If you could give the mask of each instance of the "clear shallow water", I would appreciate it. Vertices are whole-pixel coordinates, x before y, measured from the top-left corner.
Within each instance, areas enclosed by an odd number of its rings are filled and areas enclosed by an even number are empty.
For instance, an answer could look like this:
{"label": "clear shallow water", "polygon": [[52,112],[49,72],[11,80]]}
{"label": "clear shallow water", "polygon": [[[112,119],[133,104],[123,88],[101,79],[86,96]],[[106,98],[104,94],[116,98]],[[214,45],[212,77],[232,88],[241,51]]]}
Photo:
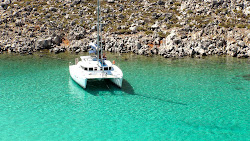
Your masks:
{"label": "clear shallow water", "polygon": [[143,56],[129,55],[121,55],[107,54],[111,60],[115,59],[123,71],[125,80],[121,90],[108,81],[103,81],[89,82],[86,91],[71,80],[68,70],[68,62],[80,55],[64,54],[53,55],[45,54],[43,58],[37,54],[30,56],[14,56],[10,54],[1,54],[0,59],[0,140],[250,140],[249,136],[250,132],[250,103],[249,99],[250,93],[250,64],[249,59],[241,59],[221,57],[210,57],[203,59],[183,59],[175,60],[158,57],[148,58]]}

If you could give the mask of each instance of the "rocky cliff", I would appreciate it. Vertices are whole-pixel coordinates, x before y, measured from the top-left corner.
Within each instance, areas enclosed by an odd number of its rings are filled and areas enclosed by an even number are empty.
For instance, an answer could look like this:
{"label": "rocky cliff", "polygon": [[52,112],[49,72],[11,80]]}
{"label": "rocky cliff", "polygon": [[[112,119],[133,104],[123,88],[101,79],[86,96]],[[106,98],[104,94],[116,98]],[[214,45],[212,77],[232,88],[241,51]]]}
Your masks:
{"label": "rocky cliff", "polygon": [[[103,48],[108,51],[121,53],[132,52],[143,55],[149,55],[158,54],[165,57],[204,56],[216,54],[221,55],[228,55],[241,58],[242,57],[246,58],[250,56],[250,0],[151,0],[101,0],[101,20],[103,24]],[[0,52],[6,51],[20,53],[31,53],[38,50],[47,49],[56,53],[63,52],[67,50],[75,52],[85,51],[89,50],[88,43],[95,40],[96,36],[96,0],[39,0],[35,1],[29,0],[3,0],[0,4]]]}

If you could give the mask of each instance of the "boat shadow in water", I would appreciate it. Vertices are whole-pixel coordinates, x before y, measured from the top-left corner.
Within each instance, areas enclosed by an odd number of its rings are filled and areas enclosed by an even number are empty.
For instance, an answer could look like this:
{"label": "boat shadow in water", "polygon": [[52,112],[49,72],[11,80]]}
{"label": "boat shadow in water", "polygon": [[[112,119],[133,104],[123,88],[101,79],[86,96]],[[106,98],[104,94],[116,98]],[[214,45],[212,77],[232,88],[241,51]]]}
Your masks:
{"label": "boat shadow in water", "polygon": [[[125,79],[123,79],[123,83],[122,88],[117,87],[117,86],[110,81],[108,80],[92,80],[88,81],[87,88],[84,90],[91,94],[95,96],[115,95],[124,95],[124,93],[125,93],[129,95],[136,95],[134,90],[130,83]],[[122,91],[123,93],[121,93]]]}
{"label": "boat shadow in water", "polygon": [[168,100],[160,98],[148,96],[140,94],[135,93],[133,88],[128,81],[124,79],[123,82],[123,86],[121,90],[125,93],[131,95],[143,97],[148,99],[152,99],[166,102],[173,104],[183,105],[187,105],[187,104],[179,102],[171,101],[173,100]]}
{"label": "boat shadow in water", "polygon": [[[134,96],[145,97],[143,98],[158,100],[164,102],[186,106],[187,104],[179,102],[171,101],[173,100],[168,100],[151,96],[149,96],[141,94],[135,93],[133,86],[125,79],[123,79],[123,83],[122,88],[117,87],[117,86],[110,81],[108,80],[94,80],[88,81],[87,87],[85,90],[85,91],[94,96],[105,96],[109,95],[122,96]],[[73,81],[72,79],[71,81]]]}

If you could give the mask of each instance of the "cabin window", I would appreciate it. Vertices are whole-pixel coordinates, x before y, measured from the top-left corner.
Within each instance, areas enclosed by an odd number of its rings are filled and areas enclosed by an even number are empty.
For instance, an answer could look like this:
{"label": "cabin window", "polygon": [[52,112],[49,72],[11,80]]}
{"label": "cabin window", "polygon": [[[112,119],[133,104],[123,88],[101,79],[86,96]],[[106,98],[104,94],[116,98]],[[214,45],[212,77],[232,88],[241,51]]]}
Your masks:
{"label": "cabin window", "polygon": [[109,67],[109,70],[112,70],[112,67]]}
{"label": "cabin window", "polygon": [[89,71],[93,71],[93,68],[89,68]]}
{"label": "cabin window", "polygon": [[108,70],[108,67],[104,67],[104,70]]}
{"label": "cabin window", "polygon": [[95,67],[94,70],[97,71],[97,67]]}
{"label": "cabin window", "polygon": [[82,69],[87,71],[88,69],[88,68],[81,66]]}

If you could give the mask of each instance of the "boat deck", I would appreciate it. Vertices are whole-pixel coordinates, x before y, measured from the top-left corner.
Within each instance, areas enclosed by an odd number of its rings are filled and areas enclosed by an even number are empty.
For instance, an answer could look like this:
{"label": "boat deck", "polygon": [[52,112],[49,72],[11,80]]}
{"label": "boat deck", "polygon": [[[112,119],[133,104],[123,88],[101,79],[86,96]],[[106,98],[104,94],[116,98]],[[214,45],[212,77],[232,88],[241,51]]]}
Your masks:
{"label": "boat deck", "polygon": [[85,77],[88,79],[105,79],[116,78],[120,78],[120,77],[112,75],[89,75]]}

